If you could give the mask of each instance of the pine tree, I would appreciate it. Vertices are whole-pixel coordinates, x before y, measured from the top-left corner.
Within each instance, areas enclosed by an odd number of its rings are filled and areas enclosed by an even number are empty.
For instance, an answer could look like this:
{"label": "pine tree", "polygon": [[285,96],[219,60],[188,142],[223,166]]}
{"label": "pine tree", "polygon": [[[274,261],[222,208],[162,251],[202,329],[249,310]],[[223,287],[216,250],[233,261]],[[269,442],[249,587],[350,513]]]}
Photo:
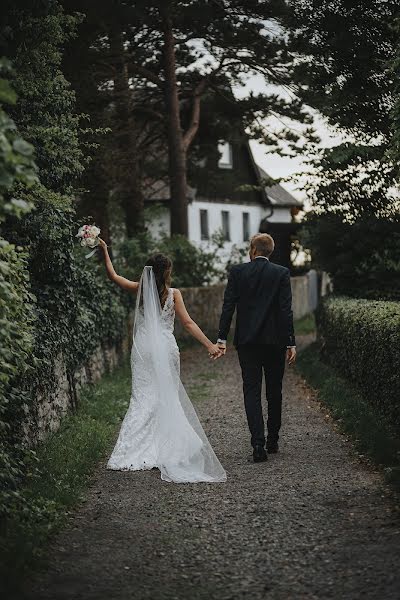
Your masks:
{"label": "pine tree", "polygon": [[[127,45],[130,57],[127,61],[129,72],[137,81],[144,82],[153,95],[157,90],[162,95],[168,146],[171,213],[171,232],[187,235],[187,155],[199,128],[202,99],[205,94],[224,94],[234,86],[242,86],[247,75],[258,74],[269,84],[291,87],[291,59],[288,55],[281,24],[287,9],[284,1],[259,2],[254,0],[230,1],[193,0],[188,2],[154,0],[150,2],[143,0],[132,4],[138,15],[137,25],[130,31],[127,27]],[[291,101],[284,101],[273,89],[270,93],[247,97],[241,102],[243,114],[252,126],[252,134],[267,141],[271,147],[277,148],[279,141],[275,134],[267,135],[264,128],[256,125],[253,121],[273,114],[297,119],[306,123],[308,118],[295,98]],[[299,137],[287,127],[281,134],[295,147]]]}

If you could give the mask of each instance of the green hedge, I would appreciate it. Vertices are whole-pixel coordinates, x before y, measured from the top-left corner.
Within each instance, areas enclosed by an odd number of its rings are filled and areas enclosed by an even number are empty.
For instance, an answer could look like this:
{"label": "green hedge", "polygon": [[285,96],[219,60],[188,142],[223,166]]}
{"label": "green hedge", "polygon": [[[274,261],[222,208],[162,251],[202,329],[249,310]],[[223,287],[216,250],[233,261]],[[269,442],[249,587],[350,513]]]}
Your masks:
{"label": "green hedge", "polygon": [[302,243],[311,249],[314,267],[328,272],[333,280],[335,293],[341,296],[377,300],[400,301],[400,214],[395,214],[390,217],[361,217],[350,223],[339,214],[318,214],[310,213],[307,218],[302,230]]}
{"label": "green hedge", "polygon": [[391,423],[396,433],[400,433],[400,303],[396,302],[359,299],[350,299],[342,297],[332,297],[325,300],[320,306],[317,312],[317,323],[319,339],[324,360],[339,370],[338,371],[357,385],[366,399]]}

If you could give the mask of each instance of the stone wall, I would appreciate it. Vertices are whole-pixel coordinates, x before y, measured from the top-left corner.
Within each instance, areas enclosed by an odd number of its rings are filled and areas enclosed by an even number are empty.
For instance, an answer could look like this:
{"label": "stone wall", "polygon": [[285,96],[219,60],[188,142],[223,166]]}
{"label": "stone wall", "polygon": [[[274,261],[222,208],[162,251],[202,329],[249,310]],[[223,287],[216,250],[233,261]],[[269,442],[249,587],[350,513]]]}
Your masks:
{"label": "stone wall", "polygon": [[45,439],[49,433],[56,431],[59,427],[63,417],[67,412],[76,410],[79,403],[82,386],[98,381],[106,373],[112,372],[115,367],[120,364],[130,350],[133,319],[131,314],[128,319],[125,336],[117,342],[110,343],[104,342],[97,346],[89,360],[72,374],[68,373],[65,358],[62,352],[55,358],[54,377],[54,385],[51,392],[42,393],[38,390],[31,406],[25,406],[26,418],[23,424],[23,430],[27,444],[32,445]]}
{"label": "stone wall", "polygon": [[[214,340],[217,335],[220,315],[225,287],[224,283],[210,286],[195,288],[181,288],[181,290],[186,307],[190,315],[193,319],[210,338]],[[187,339],[191,337],[185,330],[178,319],[176,319],[175,330],[175,335],[181,339]]]}

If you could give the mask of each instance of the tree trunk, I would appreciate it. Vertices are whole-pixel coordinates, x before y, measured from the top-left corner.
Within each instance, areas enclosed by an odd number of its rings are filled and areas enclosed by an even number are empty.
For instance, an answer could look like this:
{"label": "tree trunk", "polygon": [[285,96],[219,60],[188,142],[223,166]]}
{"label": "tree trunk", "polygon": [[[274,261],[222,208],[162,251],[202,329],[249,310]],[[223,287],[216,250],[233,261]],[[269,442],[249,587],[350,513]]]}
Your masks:
{"label": "tree trunk", "polygon": [[115,185],[117,197],[125,215],[126,228],[128,237],[132,237],[144,228],[144,200],[139,173],[136,144],[130,108],[132,91],[129,86],[129,81],[127,69],[124,58],[124,48],[121,33],[110,31],[110,47],[112,55],[112,61],[115,69],[114,82],[115,120],[116,158],[114,171],[116,180]]}
{"label": "tree trunk", "polygon": [[169,160],[171,234],[181,234],[188,237],[188,214],[187,179],[186,175],[187,159],[180,117],[180,110],[176,72],[175,45],[170,8],[170,3],[165,2],[160,9],[163,21],[164,39],[164,62],[165,84],[165,97],[167,120],[167,129]]}
{"label": "tree trunk", "polygon": [[120,197],[121,205],[124,211],[127,236],[131,238],[144,229],[144,198],[142,186],[142,169],[139,163],[135,161],[135,164],[131,164],[132,173],[130,179],[131,184],[129,190],[121,190]]}

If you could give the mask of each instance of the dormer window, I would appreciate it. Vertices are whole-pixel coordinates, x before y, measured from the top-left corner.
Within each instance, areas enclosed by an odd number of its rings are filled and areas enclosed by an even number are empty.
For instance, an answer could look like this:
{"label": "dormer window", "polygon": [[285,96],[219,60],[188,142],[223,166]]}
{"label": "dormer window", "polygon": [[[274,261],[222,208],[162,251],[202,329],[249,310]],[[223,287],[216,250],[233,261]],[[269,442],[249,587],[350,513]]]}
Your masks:
{"label": "dormer window", "polygon": [[218,145],[218,150],[220,154],[220,158],[218,163],[218,167],[224,169],[232,169],[233,167],[232,151],[232,147],[229,142],[221,141]]}

